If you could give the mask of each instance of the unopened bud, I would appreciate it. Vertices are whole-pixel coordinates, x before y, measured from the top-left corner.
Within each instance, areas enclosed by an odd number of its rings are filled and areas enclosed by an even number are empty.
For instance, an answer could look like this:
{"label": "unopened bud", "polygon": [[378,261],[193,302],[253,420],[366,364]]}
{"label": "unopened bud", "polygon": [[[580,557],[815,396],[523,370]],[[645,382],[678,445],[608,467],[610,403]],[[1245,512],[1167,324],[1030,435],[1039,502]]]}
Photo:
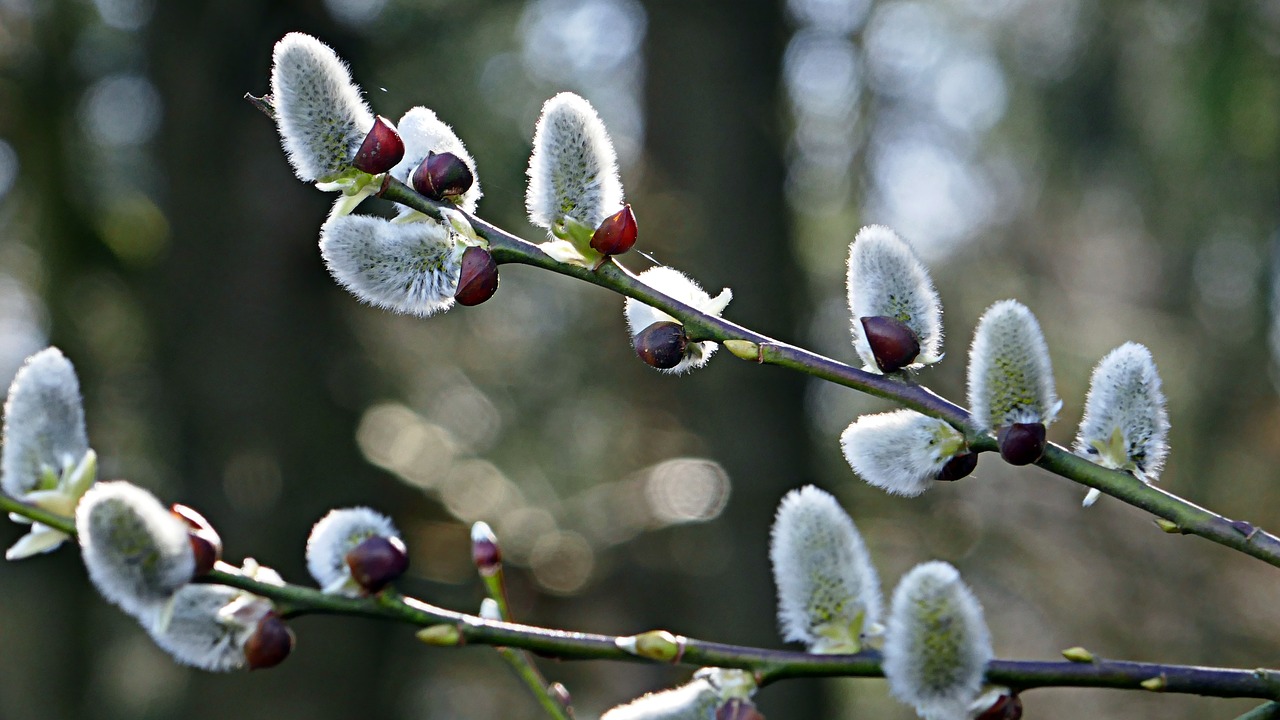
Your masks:
{"label": "unopened bud", "polygon": [[493,576],[501,569],[502,555],[496,536],[488,524],[484,522],[476,522],[471,529],[472,553],[473,562],[482,576]]}
{"label": "unopened bud", "polygon": [[760,345],[750,341],[734,339],[735,340],[727,340],[722,343],[728,351],[740,359],[752,361],[762,362]]}
{"label": "unopened bud", "polygon": [[1091,663],[1095,661],[1095,657],[1092,652],[1081,646],[1075,646],[1060,651],[1064,658],[1072,662],[1079,663]]}
{"label": "unopened bud", "polygon": [[170,508],[171,514],[185,522],[189,529],[189,537],[195,561],[194,577],[200,577],[209,573],[222,556],[222,542],[219,535],[202,515],[188,506],[174,503]]}
{"label": "unopened bud", "polygon": [[558,702],[563,707],[567,708],[572,705],[572,698],[566,687],[561,682],[553,682],[547,688],[548,694]]}
{"label": "unopened bud", "polygon": [[492,297],[497,290],[499,281],[498,267],[491,254],[483,248],[472,245],[464,251],[461,260],[458,287],[454,297],[458,304],[465,306],[473,306],[483,303]]}
{"label": "unopened bud", "polygon": [[765,720],[764,716],[759,712],[751,701],[738,698],[734,698],[729,700],[717,709],[715,715],[715,720]]}
{"label": "unopened bud", "polygon": [[405,152],[405,145],[397,131],[385,117],[377,116],[368,134],[357,152],[352,165],[360,171],[372,174],[379,174],[387,172],[403,159]]}
{"label": "unopened bud", "polygon": [[1023,712],[1023,706],[1019,695],[1011,692],[999,696],[992,705],[978,715],[974,720],[1021,720]]}
{"label": "unopened bud", "polygon": [[294,647],[295,639],[293,632],[278,615],[271,613],[261,619],[252,635],[247,640],[244,647],[245,658],[251,670],[264,669],[276,666],[286,659]]}
{"label": "unopened bud", "polygon": [[637,656],[663,662],[672,662],[677,660],[682,653],[683,647],[682,639],[665,630],[654,630],[621,640],[620,645],[622,649]]}
{"label": "unopened bud", "polygon": [[998,431],[997,438],[1001,456],[1008,463],[1018,466],[1031,464],[1039,460],[1043,454],[1046,446],[1046,429],[1044,423],[1014,423],[1003,427]]}
{"label": "unopened bud", "polygon": [[447,624],[438,624],[421,629],[416,634],[417,638],[428,645],[450,647],[461,645],[462,637],[460,631],[455,625]]}
{"label": "unopened bud", "polygon": [[892,317],[884,316],[872,316],[859,318],[877,365],[884,372],[894,372],[912,364],[920,353],[920,342],[915,332],[904,323]]}
{"label": "unopened bud", "polygon": [[622,209],[604,219],[594,232],[590,242],[591,248],[605,255],[617,255],[624,254],[632,248],[636,241],[638,232],[638,228],[635,216],[629,204],[625,204]]}
{"label": "unopened bud", "polygon": [[454,198],[463,194],[472,186],[474,179],[472,172],[463,160],[453,153],[441,153],[429,152],[411,176],[411,183],[415,190],[425,196],[438,201]]}
{"label": "unopened bud", "polygon": [[1155,692],[1159,692],[1165,690],[1168,684],[1167,678],[1164,674],[1144,680],[1140,684],[1144,689]]}
{"label": "unopened bud", "polygon": [[659,369],[670,369],[679,365],[684,358],[689,342],[683,326],[677,322],[664,321],[651,324],[633,338],[635,352],[646,364]]}
{"label": "unopened bud", "polygon": [[367,538],[346,554],[345,559],[350,570],[352,579],[369,593],[379,592],[391,582],[402,575],[408,568],[407,552],[404,544],[399,537],[374,535]]}
{"label": "unopened bud", "polygon": [[967,476],[973,472],[979,459],[977,453],[965,451],[952,457],[937,474],[936,479],[940,481],[955,481]]}

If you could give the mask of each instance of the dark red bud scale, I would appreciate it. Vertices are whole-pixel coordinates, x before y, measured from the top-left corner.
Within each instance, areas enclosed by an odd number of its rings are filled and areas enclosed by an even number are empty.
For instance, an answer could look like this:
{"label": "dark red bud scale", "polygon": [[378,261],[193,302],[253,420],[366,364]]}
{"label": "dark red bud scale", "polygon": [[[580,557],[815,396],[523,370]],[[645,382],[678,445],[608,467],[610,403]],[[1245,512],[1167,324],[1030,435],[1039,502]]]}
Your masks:
{"label": "dark red bud scale", "polygon": [[250,670],[266,669],[278,665],[288,657],[294,647],[295,639],[293,632],[281,618],[274,613],[270,613],[260,620],[254,632],[245,643],[244,652]]}
{"label": "dark red bud scale", "polygon": [[212,570],[222,554],[222,542],[218,534],[204,517],[192,508],[179,504],[172,504],[170,513],[186,523],[189,529],[189,537],[195,560],[194,578],[204,576]]}
{"label": "dark red bud scale", "polygon": [[751,701],[737,698],[732,698],[716,709],[715,720],[765,720],[764,716],[759,712]]}
{"label": "dark red bud scale", "polygon": [[978,459],[978,454],[966,451],[952,457],[937,474],[937,481],[955,481],[971,474],[976,467]]}
{"label": "dark red bud scale", "polygon": [[462,306],[473,306],[483,303],[492,297],[497,290],[499,281],[498,266],[490,253],[482,247],[472,246],[466,249],[462,255],[458,287],[455,293],[455,300]]}
{"label": "dark red bud scale", "polygon": [[1043,454],[1046,446],[1046,429],[1043,423],[1015,423],[1000,429],[997,434],[997,439],[1001,456],[1007,462],[1013,465],[1027,465],[1038,461]]}
{"label": "dark red bud scale", "polygon": [[1016,694],[1010,695],[1001,695],[995,703],[981,714],[977,716],[974,720],[1021,720],[1023,712],[1023,706],[1020,697]]}
{"label": "dark red bud scale", "polygon": [[425,196],[438,201],[450,199],[463,194],[473,185],[474,178],[470,169],[459,157],[451,153],[439,153],[429,152],[413,173],[411,177],[411,184],[416,191]]}
{"label": "dark red bud scale", "polygon": [[376,593],[403,574],[408,568],[407,552],[403,542],[397,537],[370,536],[346,554],[346,561],[355,582],[370,593]]}
{"label": "dark red bud scale", "polygon": [[604,219],[594,232],[590,242],[591,248],[605,255],[621,255],[630,250],[636,242],[638,232],[638,228],[635,216],[629,204],[625,204],[621,210]]}
{"label": "dark red bud scale", "polygon": [[859,318],[878,367],[885,373],[898,371],[914,362],[920,351],[919,339],[913,330],[905,324],[895,318],[886,316],[871,316]]}
{"label": "dark red bud scale", "polygon": [[403,159],[405,152],[405,147],[402,139],[392,124],[385,117],[377,116],[371,129],[357,152],[352,166],[361,171],[372,174],[379,174],[387,172]]}
{"label": "dark red bud scale", "polygon": [[472,559],[479,572],[485,576],[493,576],[501,568],[502,554],[499,546],[494,540],[487,538],[472,541]]}
{"label": "dark red bud scale", "polygon": [[688,339],[683,326],[677,322],[664,321],[652,324],[643,330],[633,338],[634,346],[637,354],[646,364],[659,369],[670,369],[675,367],[685,358],[685,351],[688,345]]}

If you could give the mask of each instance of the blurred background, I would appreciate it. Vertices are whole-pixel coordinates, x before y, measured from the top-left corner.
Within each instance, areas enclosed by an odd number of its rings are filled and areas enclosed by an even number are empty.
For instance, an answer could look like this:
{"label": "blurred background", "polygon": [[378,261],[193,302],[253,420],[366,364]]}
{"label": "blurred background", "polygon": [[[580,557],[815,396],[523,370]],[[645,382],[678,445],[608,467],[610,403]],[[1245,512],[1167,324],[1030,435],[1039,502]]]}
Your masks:
{"label": "blurred background", "polygon": [[[1064,409],[1050,438],[1071,441],[1093,363],[1126,339],[1151,346],[1169,393],[1173,451],[1161,485],[1224,514],[1280,530],[1280,5],[1272,0],[814,0],[715,2],[656,0],[339,0],[311,1],[0,0],[0,384],[30,352],[55,342],[77,365],[104,478],[123,477],[204,512],[222,532],[230,560],[251,556],[304,583],[303,544],[311,524],[331,507],[365,503],[392,514],[410,544],[413,565],[402,589],[453,609],[475,609],[482,595],[469,564],[467,530],[476,519],[493,524],[507,552],[519,620],[611,634],[663,628],[707,639],[779,647],[766,543],[774,508],[785,491],[812,482],[837,494],[865,534],[887,589],[914,563],[939,557],[956,564],[984,604],[1000,657],[1050,659],[1074,644],[1111,658],[1249,667],[1278,663],[1280,571],[1200,539],[1163,535],[1145,514],[1106,498],[1082,512],[1082,488],[1033,468],[1010,472],[986,455],[974,477],[911,500],[891,498],[859,481],[839,455],[838,433],[859,414],[886,407],[851,391],[720,356],[690,378],[661,377],[632,356],[616,295],[544,272],[510,266],[494,301],[423,321],[363,308],[329,279],[315,245],[330,198],[293,179],[271,123],[240,98],[266,91],[272,44],[288,30],[314,33],[346,57],[375,110],[392,118],[422,103],[453,125],[479,163],[485,218],[536,239],[523,214],[524,170],[541,101],[564,88],[589,97],[609,125],[642,229],[641,250],[736,298],[725,315],[752,328],[853,362],[843,284],[846,247],[863,223],[889,223],[916,245],[940,286],[951,357],[921,379],[950,398],[963,399],[964,356],[976,318],[992,301],[1015,296],[1035,310],[1049,339]],[[75,551],[0,567],[0,718],[83,718],[538,718],[538,707],[492,651],[424,649],[405,629],[356,619],[300,618],[295,656],[271,672],[215,675],[177,667],[89,587]],[[1107,691],[1037,690],[1025,696],[1029,718],[1232,718],[1255,703]],[[757,696],[768,718],[911,718],[876,679],[785,682]],[[688,677],[687,669],[544,662],[546,674],[569,685],[581,717]],[[638,272],[650,263],[634,252],[623,262]]]}

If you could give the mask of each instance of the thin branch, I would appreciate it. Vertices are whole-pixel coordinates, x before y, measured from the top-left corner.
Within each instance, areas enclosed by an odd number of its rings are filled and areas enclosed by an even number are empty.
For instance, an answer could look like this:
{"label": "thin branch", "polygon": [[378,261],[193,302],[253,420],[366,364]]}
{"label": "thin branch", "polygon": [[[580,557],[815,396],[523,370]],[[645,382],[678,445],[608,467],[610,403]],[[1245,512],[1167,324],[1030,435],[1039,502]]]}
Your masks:
{"label": "thin branch", "polygon": [[1235,720],[1280,720],[1280,703],[1274,702],[1268,702],[1253,709],[1237,717]]}
{"label": "thin branch", "polygon": [[[235,587],[281,602],[291,608],[291,615],[312,614],[352,615],[393,621],[420,627],[453,626],[459,633],[458,645],[469,644],[519,648],[564,660],[610,660],[632,662],[655,662],[626,650],[628,637],[564,631],[493,620],[448,610],[389,592],[365,599],[322,594],[319,590],[292,585],[278,586],[256,582],[226,567],[200,580]],[[988,666],[987,681],[1021,691],[1044,687],[1093,687],[1226,697],[1280,698],[1280,671],[1200,667],[1104,660],[1089,663],[994,660]],[[881,658],[875,650],[852,655],[824,655],[723,644],[686,637],[672,636],[679,650],[671,664],[740,668],[754,672],[763,684],[793,677],[883,677]]]}
{"label": "thin branch", "polygon": [[[866,372],[807,350],[767,337],[724,319],[701,312],[648,287],[634,275],[612,260],[595,270],[559,262],[531,243],[476,217],[467,216],[479,236],[490,242],[490,249],[497,262],[527,264],[582,280],[654,306],[682,321],[691,340],[743,340],[759,346],[758,362],[787,368],[898,403],[904,407],[946,421],[964,433],[972,449],[980,453],[997,449],[993,436],[978,431],[967,411],[923,386],[897,378]],[[1280,539],[1245,521],[1228,519],[1161,489],[1138,481],[1131,473],[1107,469],[1076,456],[1063,447],[1051,444],[1037,464],[1045,470],[1102,492],[1170,522],[1170,531],[1196,535],[1280,567]],[[420,195],[388,174],[380,196],[442,220],[441,204]]]}

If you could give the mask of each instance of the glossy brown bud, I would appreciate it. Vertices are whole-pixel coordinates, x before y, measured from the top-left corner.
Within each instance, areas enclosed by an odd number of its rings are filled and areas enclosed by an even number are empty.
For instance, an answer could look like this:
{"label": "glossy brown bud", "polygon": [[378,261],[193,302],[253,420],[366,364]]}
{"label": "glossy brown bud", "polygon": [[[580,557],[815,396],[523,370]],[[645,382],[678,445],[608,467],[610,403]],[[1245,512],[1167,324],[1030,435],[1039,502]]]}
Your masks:
{"label": "glossy brown bud", "polygon": [[462,306],[473,306],[483,303],[492,297],[497,290],[499,281],[498,266],[490,253],[482,247],[472,246],[466,249],[462,255],[458,287],[455,293],[455,300]]}
{"label": "glossy brown bud", "polygon": [[472,186],[474,179],[470,168],[457,156],[451,153],[439,153],[429,152],[412,175],[411,183],[415,190],[425,196],[438,201],[453,198],[466,192]]}
{"label": "glossy brown bud", "polygon": [[381,116],[377,116],[371,129],[358,151],[352,164],[358,170],[372,174],[386,173],[404,158],[405,148],[402,138],[388,120]]}
{"label": "glossy brown bud", "polygon": [[633,338],[634,347],[638,356],[647,364],[657,369],[670,369],[676,367],[684,358],[688,343],[688,339],[683,326],[677,322],[664,321],[652,324],[643,330]]}
{"label": "glossy brown bud", "polygon": [[278,665],[288,657],[294,647],[295,639],[293,632],[281,618],[274,613],[270,613],[260,620],[254,632],[245,643],[244,652],[249,668],[253,670],[269,668]]}
{"label": "glossy brown bud", "polygon": [[629,204],[625,204],[621,210],[604,219],[593,233],[590,243],[591,248],[605,255],[621,255],[630,250],[636,242],[638,232],[638,228],[635,216]]}
{"label": "glossy brown bud", "polygon": [[1026,465],[1038,461],[1043,454],[1046,446],[1046,429],[1043,423],[1015,423],[1002,428],[997,432],[997,439],[1001,456],[1007,462],[1013,465]]}
{"label": "glossy brown bud", "polygon": [[1016,694],[1001,695],[995,703],[981,714],[977,716],[974,720],[1021,720],[1023,709],[1021,698]]}
{"label": "glossy brown bud", "polygon": [[371,594],[381,590],[394,580],[404,574],[408,567],[407,551],[402,541],[396,537],[384,537],[375,535],[364,540],[346,554],[346,561],[355,582]]}
{"label": "glossy brown bud", "polygon": [[937,481],[955,481],[967,476],[973,472],[977,465],[978,457],[976,453],[966,451],[952,457],[937,474]]}
{"label": "glossy brown bud", "polygon": [[751,701],[737,698],[732,698],[716,709],[715,720],[765,720],[764,716],[759,712]]}
{"label": "glossy brown bud", "polygon": [[886,373],[898,371],[914,362],[920,351],[919,337],[907,325],[895,318],[884,316],[871,316],[860,318],[864,333],[879,368]]}
{"label": "glossy brown bud", "polygon": [[194,577],[200,577],[209,573],[221,558],[222,552],[222,542],[219,535],[202,515],[190,507],[174,503],[171,507],[171,514],[185,522],[189,529],[189,537],[196,565]]}

